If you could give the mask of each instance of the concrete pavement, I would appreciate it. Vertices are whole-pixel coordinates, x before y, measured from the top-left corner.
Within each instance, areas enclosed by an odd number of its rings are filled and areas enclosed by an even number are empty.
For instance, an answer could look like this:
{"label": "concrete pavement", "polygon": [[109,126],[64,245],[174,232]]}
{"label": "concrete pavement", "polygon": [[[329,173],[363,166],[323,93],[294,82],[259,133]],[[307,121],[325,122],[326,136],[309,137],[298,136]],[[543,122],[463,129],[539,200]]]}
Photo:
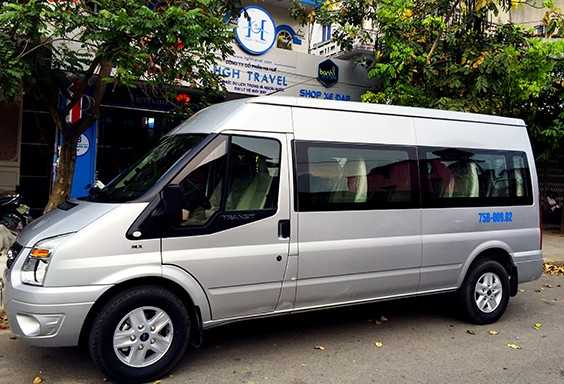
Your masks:
{"label": "concrete pavement", "polygon": [[545,261],[551,263],[564,265],[564,234],[563,234],[556,230],[547,230],[543,232],[543,252]]}
{"label": "concrete pavement", "polygon": [[[190,350],[172,375],[162,379],[161,384],[207,383],[212,384],[284,384],[445,383],[523,383],[564,384],[564,277],[544,275],[540,280],[522,285],[520,293],[512,299],[505,315],[498,323],[487,326],[471,326],[453,316],[451,300],[444,296],[428,297],[244,322],[207,331],[204,346],[198,350]],[[19,340],[11,340],[9,331],[1,331],[0,336],[0,383],[30,383],[39,372],[46,384],[103,383],[104,378],[91,363],[87,355],[74,348],[48,349],[29,347]],[[522,349],[508,348],[509,343],[517,345]],[[382,315],[390,320],[377,323]],[[539,330],[533,328],[534,323],[542,323]],[[496,330],[498,335],[489,335],[488,330]],[[374,346],[376,341],[383,342],[383,347]],[[326,350],[313,349],[319,345]]]}

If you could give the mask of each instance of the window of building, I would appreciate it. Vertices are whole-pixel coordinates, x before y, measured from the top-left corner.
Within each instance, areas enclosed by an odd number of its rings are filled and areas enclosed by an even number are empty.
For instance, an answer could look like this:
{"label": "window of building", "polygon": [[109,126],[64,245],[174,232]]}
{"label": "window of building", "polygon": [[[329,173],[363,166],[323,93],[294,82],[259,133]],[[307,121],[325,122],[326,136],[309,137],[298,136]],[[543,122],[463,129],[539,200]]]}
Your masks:
{"label": "window of building", "polygon": [[529,172],[525,153],[520,152],[451,148],[420,148],[421,181],[424,207],[454,206],[492,206],[499,205],[532,204]]}
{"label": "window of building", "polygon": [[277,48],[288,50],[292,50],[292,35],[287,31],[283,30],[279,32],[277,36],[276,43]]}
{"label": "window of building", "polygon": [[322,28],[322,42],[325,42],[331,40],[332,36],[332,30],[331,25],[323,25]]}
{"label": "window of building", "polygon": [[323,211],[410,208],[417,205],[415,149],[410,147],[376,145],[336,144],[296,142],[296,152],[298,211]]}
{"label": "window of building", "polygon": [[272,139],[238,136],[234,136],[217,146],[180,184],[184,195],[182,217],[182,226],[200,226],[208,223],[217,212],[241,212],[275,210],[277,206],[280,163],[280,143]]}

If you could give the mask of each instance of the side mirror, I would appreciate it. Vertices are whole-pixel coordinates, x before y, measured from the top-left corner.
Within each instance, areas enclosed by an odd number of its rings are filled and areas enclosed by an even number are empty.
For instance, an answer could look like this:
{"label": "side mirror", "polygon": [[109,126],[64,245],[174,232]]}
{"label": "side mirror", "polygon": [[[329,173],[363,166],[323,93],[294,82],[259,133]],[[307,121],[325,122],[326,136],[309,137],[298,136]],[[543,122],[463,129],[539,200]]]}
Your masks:
{"label": "side mirror", "polygon": [[182,203],[183,199],[182,186],[175,184],[170,184],[165,186],[161,193],[161,199],[163,203],[164,207],[165,214],[168,224],[172,225],[176,225],[180,223],[182,218]]}

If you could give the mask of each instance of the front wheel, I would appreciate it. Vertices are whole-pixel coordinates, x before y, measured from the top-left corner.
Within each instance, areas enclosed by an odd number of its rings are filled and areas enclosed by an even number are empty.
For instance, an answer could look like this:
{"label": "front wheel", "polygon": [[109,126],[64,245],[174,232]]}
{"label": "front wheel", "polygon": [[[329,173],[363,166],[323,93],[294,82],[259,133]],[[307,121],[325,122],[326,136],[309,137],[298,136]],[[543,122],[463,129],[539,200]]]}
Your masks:
{"label": "front wheel", "polygon": [[492,260],[484,260],[475,265],[468,273],[461,288],[460,287],[459,293],[462,310],[467,320],[476,324],[489,324],[498,320],[504,313],[508,304],[510,292],[509,276],[506,270],[499,262]]}
{"label": "front wheel", "polygon": [[134,383],[151,381],[166,374],[180,361],[188,345],[190,322],[188,311],[182,301],[175,295],[166,289],[156,286],[133,287],[117,295],[104,306],[94,320],[89,337],[88,347],[92,359],[109,378],[117,382]]}

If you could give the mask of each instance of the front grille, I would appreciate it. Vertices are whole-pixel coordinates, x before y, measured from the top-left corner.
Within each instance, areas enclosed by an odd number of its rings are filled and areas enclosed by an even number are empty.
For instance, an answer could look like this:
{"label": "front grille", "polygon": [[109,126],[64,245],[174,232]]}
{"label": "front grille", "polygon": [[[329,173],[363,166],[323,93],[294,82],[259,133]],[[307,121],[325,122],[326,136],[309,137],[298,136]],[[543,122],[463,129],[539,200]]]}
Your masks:
{"label": "front grille", "polygon": [[7,269],[9,270],[12,266],[23,248],[24,247],[17,243],[14,243],[7,253]]}

